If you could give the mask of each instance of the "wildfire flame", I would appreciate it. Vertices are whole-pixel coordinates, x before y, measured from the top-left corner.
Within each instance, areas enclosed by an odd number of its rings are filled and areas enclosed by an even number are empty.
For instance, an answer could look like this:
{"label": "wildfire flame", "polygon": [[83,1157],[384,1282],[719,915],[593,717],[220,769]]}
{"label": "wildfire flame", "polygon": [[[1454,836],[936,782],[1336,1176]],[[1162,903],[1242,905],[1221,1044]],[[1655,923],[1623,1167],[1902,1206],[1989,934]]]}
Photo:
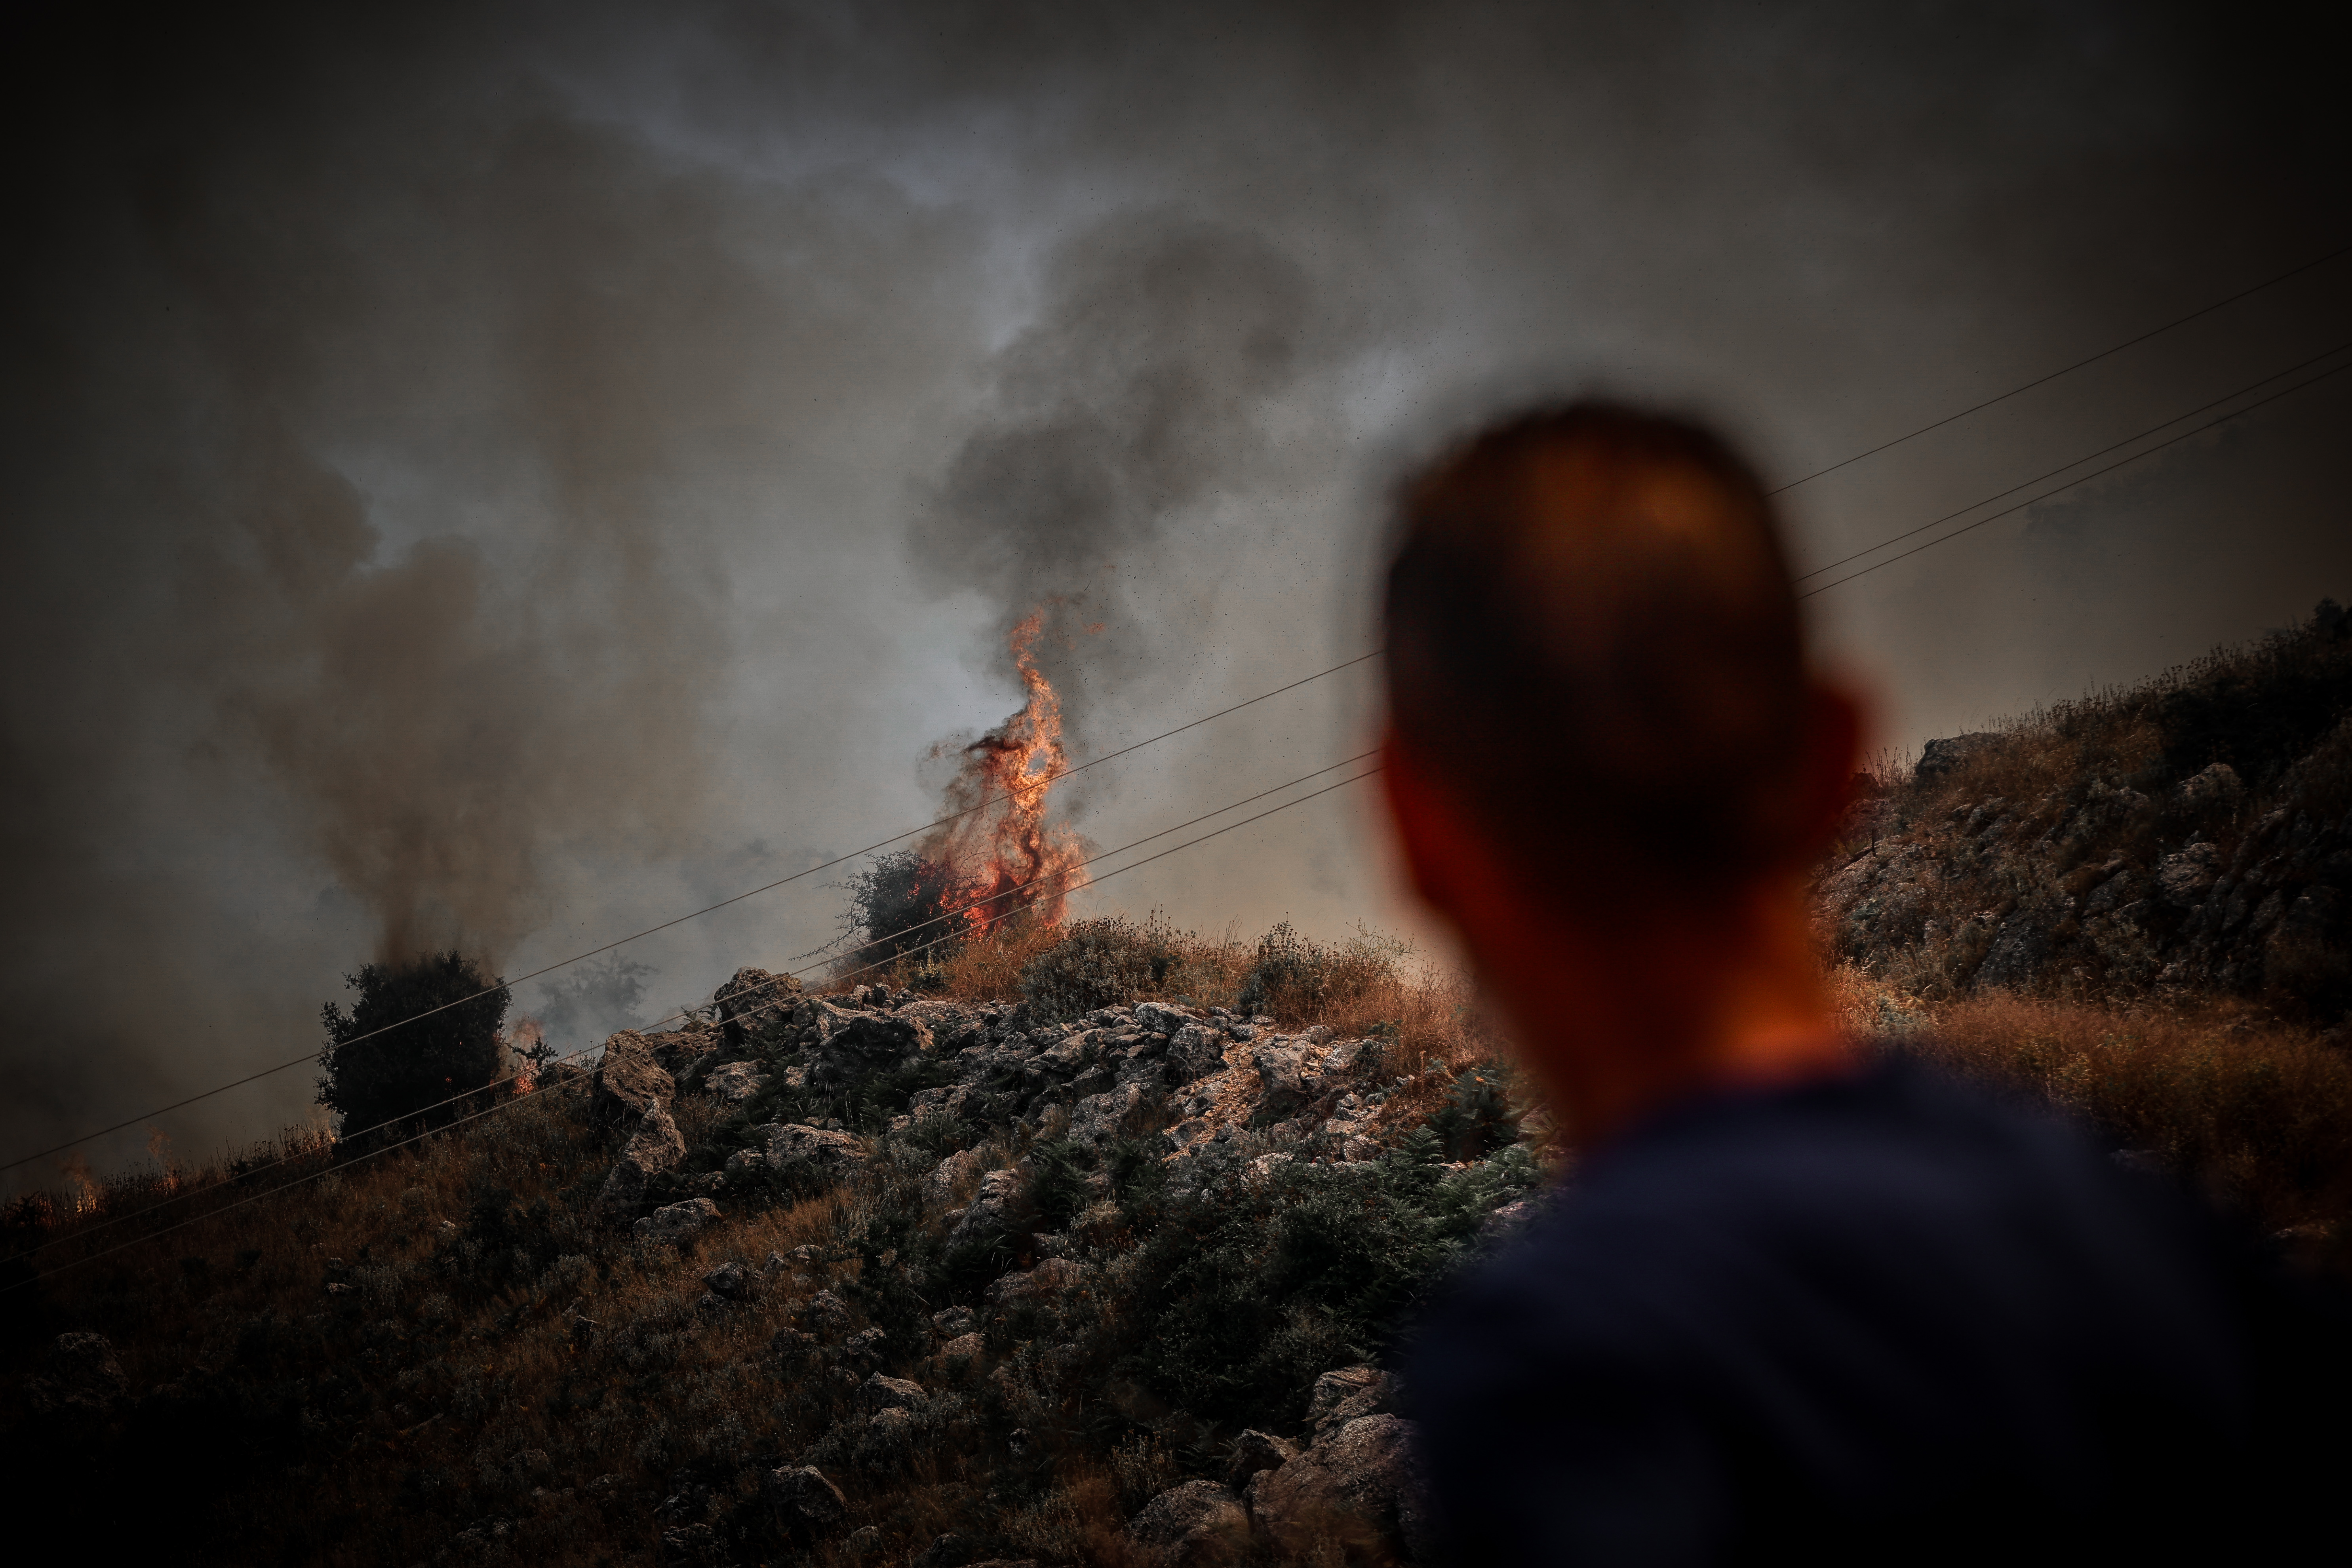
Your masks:
{"label": "wildfire flame", "polygon": [[962,751],[961,767],[945,796],[954,820],[919,847],[922,858],[944,868],[955,890],[949,903],[973,935],[1019,913],[1049,924],[1061,921],[1068,895],[1086,884],[1082,842],[1074,831],[1045,822],[1049,791],[1066,767],[1059,700],[1033,657],[1045,617],[1034,610],[1014,628],[1007,640],[1026,696],[1023,708]]}

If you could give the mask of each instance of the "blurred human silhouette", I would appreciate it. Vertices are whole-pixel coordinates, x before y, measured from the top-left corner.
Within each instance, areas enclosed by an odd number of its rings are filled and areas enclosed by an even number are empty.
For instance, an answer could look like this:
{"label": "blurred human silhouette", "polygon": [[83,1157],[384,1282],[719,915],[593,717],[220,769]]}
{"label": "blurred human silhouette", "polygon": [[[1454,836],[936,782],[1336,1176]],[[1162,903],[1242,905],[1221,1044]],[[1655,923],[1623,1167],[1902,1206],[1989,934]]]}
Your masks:
{"label": "blurred human silhouette", "polygon": [[2116,1164],[2084,1132],[1841,1033],[1811,942],[1805,879],[1835,831],[1858,755],[1857,704],[1811,666],[1772,507],[1748,465],[1702,426],[1611,404],[1582,403],[1532,411],[1475,435],[1406,486],[1387,593],[1389,804],[1415,889],[1457,932],[1580,1152],[1574,1185],[1433,1309],[1406,1367],[1443,1530],[1460,1564],[2102,1560],[2202,1549],[2261,1557],[2325,1506],[2343,1442],[2305,1418],[2343,1385],[2344,1341],[2330,1321],[2181,1195]]}

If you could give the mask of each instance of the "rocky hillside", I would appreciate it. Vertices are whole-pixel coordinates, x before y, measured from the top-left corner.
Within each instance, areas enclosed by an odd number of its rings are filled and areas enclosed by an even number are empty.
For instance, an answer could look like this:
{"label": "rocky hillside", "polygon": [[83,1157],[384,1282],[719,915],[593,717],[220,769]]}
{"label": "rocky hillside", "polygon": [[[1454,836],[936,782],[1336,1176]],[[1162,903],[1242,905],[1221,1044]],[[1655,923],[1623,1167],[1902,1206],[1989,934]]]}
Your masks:
{"label": "rocky hillside", "polygon": [[2309,624],[2247,648],[2224,651],[2139,688],[2053,709],[2002,730],[1931,742],[1911,775],[1857,807],[1842,849],[1819,885],[1819,912],[1841,953],[1918,995],[1943,999],[1983,989],[2111,999],[2158,991],[2232,996],[2283,1016],[2340,1027],[2352,1009],[2352,616],[2325,602]]}
{"label": "rocky hillside", "polygon": [[1149,1001],[1052,1020],[1034,1002],[955,1003],[872,988],[824,997],[747,969],[684,1031],[614,1037],[594,1069],[559,1073],[506,1112],[44,1285],[46,1322],[8,1376],[21,1475],[75,1497],[99,1478],[146,1477],[186,1519],[175,1548],[243,1562],[1115,1563],[1413,1561],[1423,1542],[1404,1416],[1380,1360],[1430,1286],[1517,1211],[1541,1175],[1491,1067],[1401,1071],[1393,1030],[1351,1039],[1215,1008]]}

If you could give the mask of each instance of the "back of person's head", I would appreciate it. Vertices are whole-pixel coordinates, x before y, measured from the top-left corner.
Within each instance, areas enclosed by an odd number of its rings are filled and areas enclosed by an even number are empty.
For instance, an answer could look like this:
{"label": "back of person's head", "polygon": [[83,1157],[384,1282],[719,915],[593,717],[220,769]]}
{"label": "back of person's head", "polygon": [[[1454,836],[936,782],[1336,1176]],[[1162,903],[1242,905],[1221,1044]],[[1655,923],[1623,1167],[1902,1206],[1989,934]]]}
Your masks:
{"label": "back of person's head", "polygon": [[1818,811],[1806,744],[1815,704],[1795,598],[1773,511],[1753,470],[1716,435],[1687,421],[1593,400],[1538,409],[1490,426],[1441,458],[1402,489],[1401,536],[1386,583],[1387,667],[1394,736],[1538,892],[1599,877],[1654,875],[1678,885],[1733,885],[1810,853]]}

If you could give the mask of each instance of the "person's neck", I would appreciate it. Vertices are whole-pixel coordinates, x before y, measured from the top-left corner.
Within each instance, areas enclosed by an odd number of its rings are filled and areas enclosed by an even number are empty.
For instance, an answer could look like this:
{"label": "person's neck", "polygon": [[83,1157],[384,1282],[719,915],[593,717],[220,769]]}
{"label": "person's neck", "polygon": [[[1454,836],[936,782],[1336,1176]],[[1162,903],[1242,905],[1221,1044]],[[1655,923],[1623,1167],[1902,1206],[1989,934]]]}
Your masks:
{"label": "person's neck", "polygon": [[1563,922],[1517,945],[1487,978],[1516,1022],[1526,1058],[1579,1142],[1601,1143],[1674,1101],[1709,1092],[1775,1087],[1846,1073],[1857,1063],[1856,1046],[1838,1026],[1812,944],[1801,885],[1793,879],[1755,889],[1709,920]]}

